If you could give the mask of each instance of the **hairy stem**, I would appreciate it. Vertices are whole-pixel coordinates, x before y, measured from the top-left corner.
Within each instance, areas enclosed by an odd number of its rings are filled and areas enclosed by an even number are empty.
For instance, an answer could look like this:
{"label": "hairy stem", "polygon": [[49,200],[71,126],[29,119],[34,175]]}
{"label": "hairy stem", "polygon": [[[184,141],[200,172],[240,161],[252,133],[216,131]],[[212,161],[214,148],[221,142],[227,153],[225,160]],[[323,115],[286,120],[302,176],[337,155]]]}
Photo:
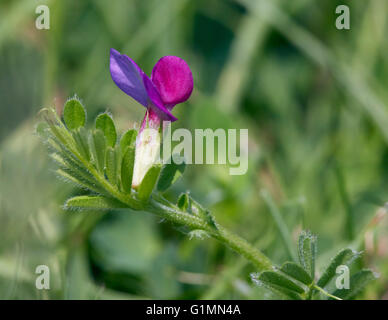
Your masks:
{"label": "hairy stem", "polygon": [[243,256],[249,261],[260,271],[273,269],[273,265],[269,258],[267,257],[260,251],[254,247],[244,239],[234,234],[221,226],[219,226],[215,229],[208,225],[208,224],[198,217],[179,210],[171,204],[171,206],[167,206],[151,198],[149,203],[145,209],[150,212],[160,216],[172,222],[189,227],[191,229],[197,229],[205,231],[211,236],[239,254]]}

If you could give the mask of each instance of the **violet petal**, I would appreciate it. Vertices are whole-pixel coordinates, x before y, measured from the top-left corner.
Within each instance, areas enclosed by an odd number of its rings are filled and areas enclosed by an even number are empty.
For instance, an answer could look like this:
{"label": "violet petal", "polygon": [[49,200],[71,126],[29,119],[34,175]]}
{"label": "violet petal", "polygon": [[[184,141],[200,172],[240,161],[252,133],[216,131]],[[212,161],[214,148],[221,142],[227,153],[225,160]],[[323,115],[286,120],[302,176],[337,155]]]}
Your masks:
{"label": "violet petal", "polygon": [[112,48],[110,51],[110,71],[112,79],[119,88],[134,99],[141,104],[146,107],[148,106],[148,95],[143,82],[142,78],[143,72],[132,59],[125,55],[120,54],[118,51]]}
{"label": "violet petal", "polygon": [[157,89],[164,104],[170,106],[186,101],[191,95],[193,88],[193,77],[190,68],[184,60],[175,56],[165,56],[160,59],[153,68],[151,79]]}
{"label": "violet petal", "polygon": [[177,120],[177,118],[173,116],[169,109],[166,108],[163,102],[157,89],[154,85],[150,78],[145,74],[143,73],[142,78],[143,76],[143,82],[145,87],[148,94],[148,96],[151,101],[149,108],[150,107],[156,107],[154,111],[162,116],[164,115],[166,119],[172,122]]}

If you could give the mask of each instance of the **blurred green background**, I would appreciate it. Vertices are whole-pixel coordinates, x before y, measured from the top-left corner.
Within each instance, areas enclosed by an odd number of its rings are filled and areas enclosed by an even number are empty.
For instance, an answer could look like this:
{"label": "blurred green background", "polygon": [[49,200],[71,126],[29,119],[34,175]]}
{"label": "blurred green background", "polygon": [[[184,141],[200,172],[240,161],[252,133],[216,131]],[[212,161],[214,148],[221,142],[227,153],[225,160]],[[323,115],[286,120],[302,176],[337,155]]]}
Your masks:
{"label": "blurred green background", "polygon": [[[111,47],[131,57],[149,74],[157,60],[164,55],[176,55],[185,59],[193,70],[195,89],[189,101],[177,107],[174,113],[180,119],[173,126],[189,128],[249,128],[249,172],[243,176],[229,176],[226,166],[204,165],[189,166],[184,177],[166,196],[173,201],[183,191],[190,190],[194,198],[210,208],[218,221],[255,244],[278,264],[290,259],[273,217],[276,209],[280,212],[295,243],[299,230],[306,228],[318,235],[319,271],[329,263],[329,257],[341,248],[348,245],[365,252],[359,267],[370,267],[381,275],[359,298],[388,300],[388,223],[383,205],[388,199],[388,76],[387,1],[243,0],[111,0],[51,0],[0,0],[0,299],[125,299],[148,298],[175,299],[271,299],[269,293],[254,286],[248,275],[256,270],[239,257],[213,240],[191,240],[174,227],[145,212],[65,212],[61,206],[68,197],[80,193],[77,189],[56,178],[45,147],[34,133],[38,110],[44,106],[55,106],[60,113],[66,98],[77,94],[86,106],[90,123],[99,112],[110,110],[121,132],[142,120],[144,109],[118,89],[111,80],[108,61]],[[350,5],[351,30],[335,29],[335,7],[340,4]],[[35,7],[46,3],[50,9],[50,30],[35,29]],[[35,268],[42,264],[50,267],[51,290],[37,290]]]}

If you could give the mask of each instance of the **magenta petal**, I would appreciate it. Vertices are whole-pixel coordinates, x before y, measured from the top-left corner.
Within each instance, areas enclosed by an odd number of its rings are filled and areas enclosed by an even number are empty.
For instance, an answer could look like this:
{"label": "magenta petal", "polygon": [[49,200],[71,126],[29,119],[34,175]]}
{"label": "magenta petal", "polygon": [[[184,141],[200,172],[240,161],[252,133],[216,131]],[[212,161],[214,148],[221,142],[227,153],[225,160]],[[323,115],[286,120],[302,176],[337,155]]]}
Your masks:
{"label": "magenta petal", "polygon": [[174,105],[186,101],[190,96],[193,89],[193,79],[191,71],[187,63],[181,58],[174,56],[165,56],[160,59],[153,68],[151,78],[160,95],[162,102],[166,105]]}
{"label": "magenta petal", "polygon": [[141,104],[146,107],[148,106],[148,95],[143,82],[142,78],[143,72],[132,59],[125,55],[120,54],[118,51],[112,48],[110,51],[110,70],[111,76],[116,85],[123,91],[134,99]]}
{"label": "magenta petal", "polygon": [[160,96],[158,91],[152,82],[147,75],[143,73],[142,78],[143,76],[143,81],[146,91],[148,94],[148,96],[151,101],[151,103],[149,107],[156,107],[154,111],[158,114],[160,114],[162,118],[166,118],[167,121],[168,120],[172,122],[177,120],[177,118],[173,116],[169,109],[166,108]]}

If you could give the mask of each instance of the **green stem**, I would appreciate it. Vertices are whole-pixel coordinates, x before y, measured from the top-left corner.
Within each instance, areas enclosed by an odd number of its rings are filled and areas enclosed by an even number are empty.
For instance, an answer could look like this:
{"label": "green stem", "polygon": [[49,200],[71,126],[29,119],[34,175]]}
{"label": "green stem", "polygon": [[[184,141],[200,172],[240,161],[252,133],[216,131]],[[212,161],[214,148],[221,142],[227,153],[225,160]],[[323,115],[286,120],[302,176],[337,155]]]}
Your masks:
{"label": "green stem", "polygon": [[249,261],[260,271],[273,269],[273,265],[269,258],[267,257],[260,251],[254,247],[244,239],[236,235],[219,225],[216,230],[198,217],[176,209],[171,206],[167,206],[153,199],[150,199],[149,203],[145,210],[158,215],[172,222],[187,226],[191,229],[198,229],[206,231],[209,235],[244,257]]}
{"label": "green stem", "polygon": [[313,288],[316,289],[325,295],[336,300],[342,300],[342,299],[331,294],[326,291],[320,287],[316,285],[314,285]]}

